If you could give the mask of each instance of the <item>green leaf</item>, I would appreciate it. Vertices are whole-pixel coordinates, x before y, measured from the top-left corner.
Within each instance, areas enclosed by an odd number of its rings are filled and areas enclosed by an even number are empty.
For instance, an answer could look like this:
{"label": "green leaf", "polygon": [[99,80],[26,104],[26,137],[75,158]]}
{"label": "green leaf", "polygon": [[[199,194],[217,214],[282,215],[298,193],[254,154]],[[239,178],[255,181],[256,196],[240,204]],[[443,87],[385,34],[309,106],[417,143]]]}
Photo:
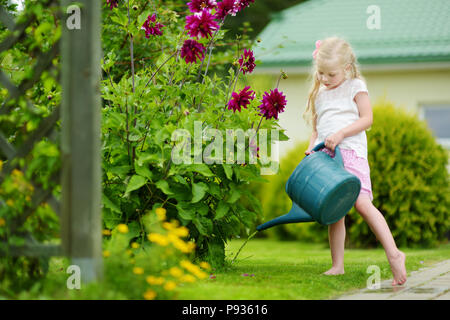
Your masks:
{"label": "green leaf", "polygon": [[119,207],[113,202],[104,194],[102,194],[102,198],[104,207],[107,208],[111,209],[112,212],[116,212],[121,213],[121,211]]}
{"label": "green leaf", "polygon": [[126,194],[130,192],[140,188],[141,187],[145,184],[147,180],[146,181],[145,177],[138,175],[133,175],[130,180],[127,186],[126,192],[125,192]]}
{"label": "green leaf", "polygon": [[193,216],[193,211],[189,206],[189,204],[180,202],[180,203],[177,204],[176,207],[178,211],[178,215],[183,219],[188,221],[192,220]]}
{"label": "green leaf", "polygon": [[241,196],[241,193],[239,189],[236,188],[238,187],[233,187],[231,184],[230,188],[232,188],[230,197],[228,198],[227,202],[229,203],[233,203],[237,201]]}
{"label": "green leaf", "polygon": [[159,180],[155,185],[162,191],[167,195],[172,195],[174,194],[170,188],[170,187],[167,181],[165,180]]}
{"label": "green leaf", "polygon": [[161,167],[163,167],[163,163],[164,161],[161,153],[157,152],[158,153],[142,153],[138,156],[137,163],[139,166],[143,165],[147,163],[153,163],[157,164]]}
{"label": "green leaf", "polygon": [[126,175],[127,175],[131,168],[129,165],[125,165],[123,166],[110,167],[108,171],[118,176],[120,177],[118,178],[124,179]]}
{"label": "green leaf", "polygon": [[228,204],[225,202],[221,200],[218,205],[216,209],[216,211],[214,219],[215,220],[221,219],[223,217],[227,214],[230,208]]}
{"label": "green leaf", "polygon": [[212,233],[213,227],[212,221],[207,218],[203,217],[199,218],[196,218],[192,220],[194,224],[197,228],[200,234],[206,236],[206,235],[210,235]]}
{"label": "green leaf", "polygon": [[136,160],[135,163],[135,170],[137,174],[146,178],[150,180],[151,181],[153,177],[153,173],[152,173],[147,165],[142,165],[140,166]]}
{"label": "green leaf", "polygon": [[248,210],[240,210],[240,213],[241,219],[245,226],[249,227],[249,228],[253,226],[253,221],[255,220],[256,216],[256,214],[255,213]]}
{"label": "green leaf", "polygon": [[209,210],[209,206],[207,204],[203,203],[198,203],[194,205],[195,212],[199,214],[201,216],[206,216],[208,214]]}
{"label": "green leaf", "polygon": [[229,180],[232,180],[232,175],[233,173],[232,168],[230,164],[222,164],[223,167],[226,175]]}
{"label": "green leaf", "polygon": [[207,165],[203,163],[201,164],[193,164],[186,166],[186,171],[192,171],[197,172],[207,177],[211,177],[214,176],[214,175]]}
{"label": "green leaf", "polygon": [[205,183],[201,182],[199,183],[193,183],[192,191],[193,197],[191,201],[193,203],[195,203],[199,201],[203,198],[205,194],[208,190],[209,189],[207,185]]}

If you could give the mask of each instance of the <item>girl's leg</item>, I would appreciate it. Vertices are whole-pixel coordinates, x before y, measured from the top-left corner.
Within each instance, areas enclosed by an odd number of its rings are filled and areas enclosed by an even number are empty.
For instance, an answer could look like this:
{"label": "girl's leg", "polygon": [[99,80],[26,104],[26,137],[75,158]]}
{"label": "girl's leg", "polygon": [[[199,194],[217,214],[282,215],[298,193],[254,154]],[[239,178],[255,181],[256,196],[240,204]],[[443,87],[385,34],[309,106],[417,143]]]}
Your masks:
{"label": "girl's leg", "polygon": [[345,231],[345,217],[333,224],[329,225],[328,229],[330,246],[332,259],[332,268],[323,274],[329,275],[344,274],[344,256],[345,236],[346,232]]}
{"label": "girl's leg", "polygon": [[355,204],[356,209],[367,223],[383,246],[385,250],[387,258],[390,264],[393,275],[392,285],[400,285],[406,282],[405,254],[398,249],[384,217],[381,213],[372,203],[368,195],[366,194],[360,194]]}

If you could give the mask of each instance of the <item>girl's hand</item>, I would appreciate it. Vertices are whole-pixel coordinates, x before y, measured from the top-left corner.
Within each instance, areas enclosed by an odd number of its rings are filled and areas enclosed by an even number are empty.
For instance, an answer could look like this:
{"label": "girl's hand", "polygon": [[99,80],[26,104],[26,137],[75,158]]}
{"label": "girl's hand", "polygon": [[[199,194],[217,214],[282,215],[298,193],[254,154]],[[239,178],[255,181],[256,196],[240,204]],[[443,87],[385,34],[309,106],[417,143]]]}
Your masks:
{"label": "girl's hand", "polygon": [[308,150],[306,151],[305,152],[306,157],[307,156],[315,152],[316,151],[312,151]]}
{"label": "girl's hand", "polygon": [[344,134],[340,131],[337,132],[327,137],[324,142],[326,147],[331,150],[334,151],[336,146],[341,143],[344,138]]}

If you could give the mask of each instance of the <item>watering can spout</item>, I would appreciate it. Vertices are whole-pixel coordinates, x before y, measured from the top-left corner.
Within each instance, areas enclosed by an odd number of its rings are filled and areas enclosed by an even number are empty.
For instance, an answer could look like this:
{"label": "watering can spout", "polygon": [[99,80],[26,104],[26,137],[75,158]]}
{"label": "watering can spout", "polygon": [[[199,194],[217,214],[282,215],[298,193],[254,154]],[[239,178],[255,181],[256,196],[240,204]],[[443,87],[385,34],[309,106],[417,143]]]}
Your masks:
{"label": "watering can spout", "polygon": [[294,202],[293,203],[291,210],[286,214],[271,220],[261,225],[257,226],[256,230],[261,231],[274,226],[281,224],[293,223],[302,222],[313,222],[314,220],[305,210],[300,207]]}

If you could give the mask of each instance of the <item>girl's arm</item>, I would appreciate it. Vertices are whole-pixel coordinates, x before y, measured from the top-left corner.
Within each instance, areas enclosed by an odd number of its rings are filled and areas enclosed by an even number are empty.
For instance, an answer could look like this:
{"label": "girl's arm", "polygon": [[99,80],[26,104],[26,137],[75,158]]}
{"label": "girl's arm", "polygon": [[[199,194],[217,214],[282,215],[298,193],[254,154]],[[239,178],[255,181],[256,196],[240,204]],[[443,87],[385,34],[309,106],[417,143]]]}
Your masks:
{"label": "girl's arm", "polygon": [[360,132],[365,130],[371,126],[373,122],[373,115],[369,97],[366,92],[359,92],[355,97],[355,101],[358,107],[360,118],[356,121],[350,125],[340,130],[343,134],[345,139],[347,137],[352,136]]}
{"label": "girl's arm", "polygon": [[334,151],[335,148],[344,138],[355,135],[360,132],[365,130],[371,126],[373,122],[373,115],[369,97],[366,92],[359,92],[354,99],[357,105],[359,112],[360,118],[356,121],[348,126],[333,134],[329,136],[325,139],[325,146],[330,149]]}
{"label": "girl's arm", "polygon": [[307,155],[311,153],[310,150],[314,147],[314,143],[317,138],[318,134],[317,131],[313,130],[312,135],[311,133],[310,141],[307,151],[304,153]]}

